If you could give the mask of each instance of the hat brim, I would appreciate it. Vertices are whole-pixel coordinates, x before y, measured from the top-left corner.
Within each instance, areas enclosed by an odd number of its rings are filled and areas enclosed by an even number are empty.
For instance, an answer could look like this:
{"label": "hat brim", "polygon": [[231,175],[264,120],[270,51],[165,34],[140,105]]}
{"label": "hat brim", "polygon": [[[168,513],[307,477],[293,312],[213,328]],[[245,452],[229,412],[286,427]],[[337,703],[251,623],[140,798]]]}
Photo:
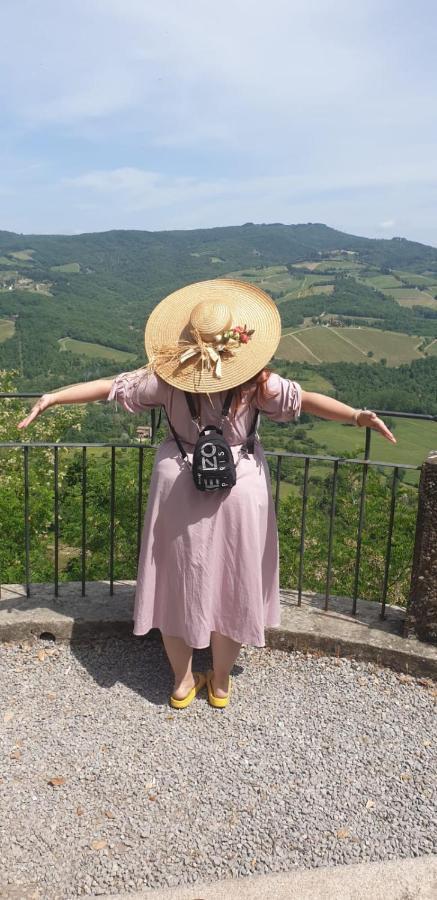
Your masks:
{"label": "hat brim", "polygon": [[186,331],[192,309],[201,301],[226,303],[231,309],[233,326],[241,325],[254,330],[251,339],[236,350],[235,356],[222,358],[222,378],[216,377],[213,372],[201,367],[198,360],[191,358],[181,365],[166,361],[154,363],[155,370],[162,379],[173,386],[194,393],[213,393],[229,389],[245,382],[257,375],[274,355],[281,337],[281,320],[277,307],[269,295],[253,284],[230,279],[215,279],[187,285],[164,298],[154,309],[147,320],[145,332],[145,347],[148,358],[151,363],[161,347],[186,339]]}

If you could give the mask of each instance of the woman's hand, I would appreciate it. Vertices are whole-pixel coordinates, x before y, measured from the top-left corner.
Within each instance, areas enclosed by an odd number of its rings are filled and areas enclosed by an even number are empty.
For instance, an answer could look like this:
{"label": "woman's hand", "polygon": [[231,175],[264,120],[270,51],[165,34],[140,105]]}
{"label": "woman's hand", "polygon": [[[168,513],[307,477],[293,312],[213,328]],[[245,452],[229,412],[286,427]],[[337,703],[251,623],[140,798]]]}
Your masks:
{"label": "woman's hand", "polygon": [[365,410],[360,410],[356,419],[358,425],[362,427],[368,427],[376,431],[392,443],[396,444],[397,442],[395,437],[382,420],[373,412]]}
{"label": "woman's hand", "polygon": [[62,404],[85,403],[93,401],[102,401],[107,399],[111,389],[114,378],[104,378],[93,381],[80,383],[56,390],[55,392],[42,395],[33,407],[29,415],[18,424],[18,428],[25,428],[33,421],[46,409],[51,406]]}
{"label": "woman's hand", "polygon": [[333,398],[317,393],[309,392],[302,390],[302,411],[315,415],[328,420],[338,421],[344,424],[357,424],[363,427],[368,427],[376,431],[392,443],[397,444],[396,440],[394,436],[382,420],[378,418],[374,412],[366,410],[357,410]]}
{"label": "woman's hand", "polygon": [[54,400],[53,395],[47,394],[43,394],[37,401],[34,405],[29,415],[20,422],[19,422],[17,427],[20,429],[26,428],[33,421],[46,409],[54,404]]}

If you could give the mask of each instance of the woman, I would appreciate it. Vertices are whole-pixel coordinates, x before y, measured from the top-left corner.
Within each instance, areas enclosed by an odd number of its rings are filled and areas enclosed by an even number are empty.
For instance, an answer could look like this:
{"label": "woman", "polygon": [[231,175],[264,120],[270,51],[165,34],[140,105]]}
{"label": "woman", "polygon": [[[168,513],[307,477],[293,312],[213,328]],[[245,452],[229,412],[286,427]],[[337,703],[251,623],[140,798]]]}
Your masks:
{"label": "woman", "polygon": [[[145,341],[149,364],[144,369],[70,387],[42,396],[18,427],[25,428],[44,410],[56,404],[114,400],[133,413],[163,405],[174,432],[162,443],[155,457],[142,538],[134,611],[134,635],[140,635],[159,627],[175,679],[170,702],[174,708],[186,708],[206,682],[210,704],[218,709],[228,705],[231,686],[230,673],[243,643],[264,647],[264,629],[280,622],[277,531],[268,469],[262,448],[256,436],[252,448],[245,445],[258,410],[275,422],[294,421],[302,411],[328,419],[372,428],[395,444],[394,436],[373,412],[357,410],[324,395],[303,391],[299,385],[265,369],[276,350],[282,333],[278,309],[269,296],[254,285],[225,279],[197,283],[180,289],[162,300],[150,315],[146,327]],[[180,450],[190,459],[202,426],[221,426],[237,466],[236,484],[231,488],[199,492]],[[206,676],[192,671],[192,649],[212,646],[213,669]],[[230,412],[223,419],[224,403],[232,389]],[[190,411],[184,391],[194,395]]]}

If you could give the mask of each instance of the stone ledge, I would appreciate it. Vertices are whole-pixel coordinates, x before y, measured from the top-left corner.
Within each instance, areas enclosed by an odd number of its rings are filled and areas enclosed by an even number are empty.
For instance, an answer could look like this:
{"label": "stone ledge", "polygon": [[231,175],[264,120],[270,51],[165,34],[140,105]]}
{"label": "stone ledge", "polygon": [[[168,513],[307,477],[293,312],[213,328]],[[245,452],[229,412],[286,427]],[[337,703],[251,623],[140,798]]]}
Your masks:
{"label": "stone ledge", "polygon": [[318,650],[327,655],[347,656],[388,666],[398,671],[437,679],[437,646],[411,637],[402,637],[406,610],[396,606],[386,606],[386,619],[380,619],[380,603],[358,599],[356,616],[351,615],[352,599],[343,597],[331,598],[328,611],[323,610],[324,596],[307,592],[302,598],[302,607],[297,607],[297,592],[281,591],[281,624],[279,628],[266,630],[266,643],[272,647],[292,650],[311,651]]}
{"label": "stone ledge", "polygon": [[[329,610],[325,612],[321,595],[306,593],[302,598],[302,606],[298,608],[296,591],[281,591],[281,626],[266,630],[266,642],[268,646],[285,650],[318,651],[326,655],[349,656],[387,666],[409,674],[437,678],[437,646],[411,638],[402,638],[405,610],[399,607],[387,607],[385,620],[381,621],[379,604],[363,600],[358,601],[357,616],[350,615],[352,604],[350,598],[337,597],[331,599]],[[58,641],[74,641],[105,636],[132,637],[132,622],[135,581],[116,582],[113,597],[109,593],[109,582],[89,582],[86,586],[86,597],[81,597],[81,583],[69,582],[60,584],[60,596],[55,599],[53,585],[32,585],[29,599],[23,585],[2,585],[0,601],[0,640],[6,641],[37,639],[44,633],[51,633]]]}

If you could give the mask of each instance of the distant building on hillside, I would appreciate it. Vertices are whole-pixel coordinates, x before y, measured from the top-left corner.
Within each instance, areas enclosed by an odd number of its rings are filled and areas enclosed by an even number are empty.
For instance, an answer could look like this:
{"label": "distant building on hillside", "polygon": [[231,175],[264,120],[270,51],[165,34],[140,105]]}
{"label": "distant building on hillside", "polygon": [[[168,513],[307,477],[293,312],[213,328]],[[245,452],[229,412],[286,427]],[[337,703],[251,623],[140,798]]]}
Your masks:
{"label": "distant building on hillside", "polygon": [[146,440],[151,438],[152,430],[150,426],[138,426],[136,430],[137,438],[140,441]]}
{"label": "distant building on hillside", "polygon": [[346,327],[342,319],[338,318],[334,316],[327,316],[323,313],[318,317],[313,317],[312,320],[316,325],[320,325],[326,327],[334,327],[341,328]]}

